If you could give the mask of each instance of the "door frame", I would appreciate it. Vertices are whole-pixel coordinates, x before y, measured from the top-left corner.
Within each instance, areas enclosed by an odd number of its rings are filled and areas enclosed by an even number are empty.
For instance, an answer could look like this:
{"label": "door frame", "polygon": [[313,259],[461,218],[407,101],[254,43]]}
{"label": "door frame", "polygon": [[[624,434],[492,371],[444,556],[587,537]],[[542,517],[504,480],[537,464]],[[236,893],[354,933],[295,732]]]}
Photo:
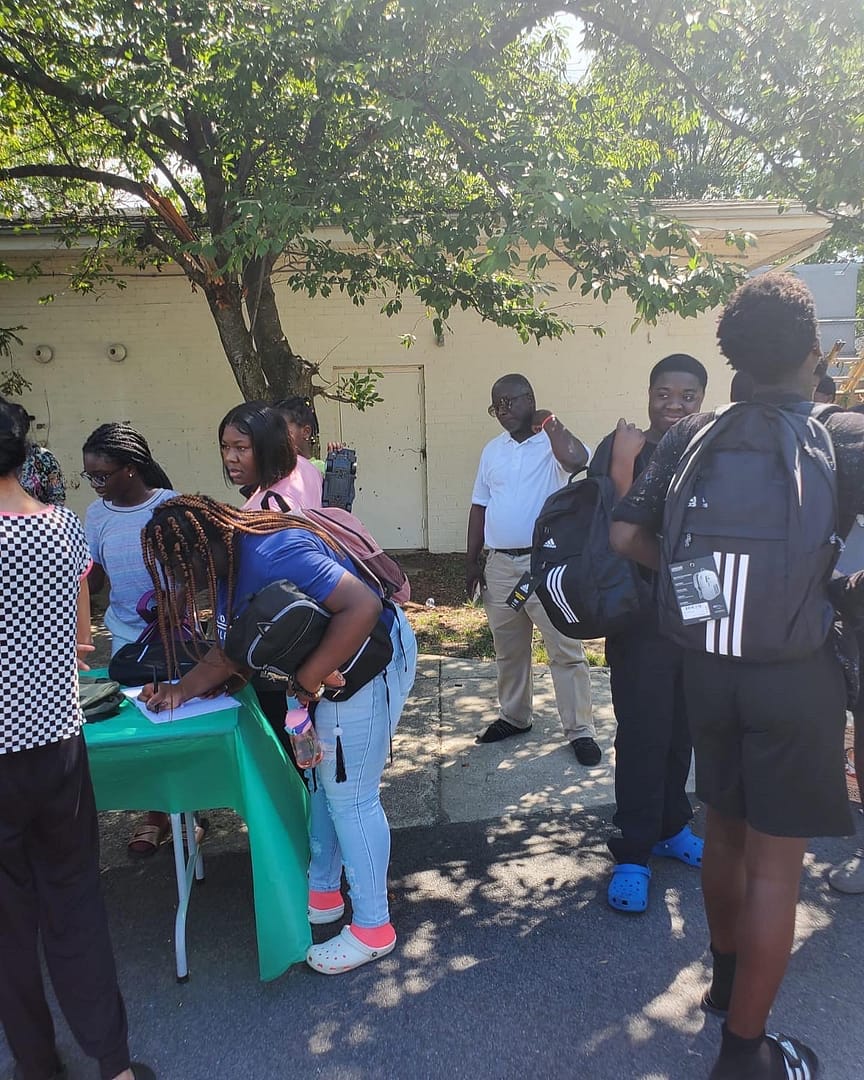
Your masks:
{"label": "door frame", "polygon": [[[428,550],[429,536],[429,510],[427,465],[428,459],[426,430],[425,364],[378,364],[376,368],[382,372],[382,378],[379,384],[382,390],[386,389],[386,378],[389,373],[416,373],[418,381],[418,396],[420,448],[418,452],[421,460],[420,477],[420,497],[421,515],[420,528],[421,546],[418,550]],[[338,383],[339,375],[343,373],[350,374],[360,369],[356,365],[339,365],[333,367],[333,380]],[[343,408],[356,408],[348,403],[338,402],[338,428],[340,441],[344,441],[343,416]],[[406,547],[394,550],[414,550]],[[372,406],[373,415],[376,406]]]}

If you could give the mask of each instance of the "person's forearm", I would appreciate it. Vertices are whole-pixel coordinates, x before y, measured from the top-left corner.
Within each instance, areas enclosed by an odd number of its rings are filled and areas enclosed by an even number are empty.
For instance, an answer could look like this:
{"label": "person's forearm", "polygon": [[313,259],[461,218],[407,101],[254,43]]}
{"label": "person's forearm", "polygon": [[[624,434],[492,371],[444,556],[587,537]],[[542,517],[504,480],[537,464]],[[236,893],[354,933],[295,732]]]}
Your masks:
{"label": "person's forearm", "polygon": [[473,503],[469,512],[467,542],[467,558],[469,562],[477,562],[482,552],[485,539],[485,524],[486,508]]}
{"label": "person's forearm", "polygon": [[[184,702],[197,697],[226,682],[233,675],[240,670],[240,666],[232,662],[220,648],[213,646],[190,671],[181,678],[179,683]],[[184,645],[178,642],[175,646],[179,655],[183,655]]]}
{"label": "person's forearm", "polygon": [[621,499],[626,495],[633,483],[634,465],[634,460],[625,461],[617,460],[613,456],[609,473],[615,488],[617,501]]}
{"label": "person's forearm", "polygon": [[579,472],[586,467],[589,459],[589,453],[582,441],[566,428],[562,422],[553,416],[545,423],[543,430],[549,438],[552,451],[556,459],[565,470],[571,473]]}
{"label": "person's forearm", "polygon": [[353,656],[370,635],[381,613],[381,602],[370,592],[370,599],[375,602],[359,610],[355,607],[332,615],[326,630],[317,648],[308,656],[297,670],[295,677],[302,688],[314,694],[327,677]]}
{"label": "person's forearm", "polygon": [[76,641],[78,645],[92,645],[92,635],[90,593],[87,581],[80,582],[77,608]]}
{"label": "person's forearm", "polygon": [[614,521],[610,528],[610,543],[613,549],[619,554],[653,570],[658,570],[660,565],[660,546],[657,536],[644,527],[620,521]]}

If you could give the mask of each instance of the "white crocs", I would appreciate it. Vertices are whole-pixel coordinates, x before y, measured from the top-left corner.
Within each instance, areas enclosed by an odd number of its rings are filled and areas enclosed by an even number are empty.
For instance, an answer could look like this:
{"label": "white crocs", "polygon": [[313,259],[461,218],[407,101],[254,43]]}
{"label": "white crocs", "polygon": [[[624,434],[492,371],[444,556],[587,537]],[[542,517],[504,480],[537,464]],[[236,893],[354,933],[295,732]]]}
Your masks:
{"label": "white crocs", "polygon": [[313,925],[322,925],[332,923],[337,921],[344,915],[345,907],[344,902],[339,905],[329,908],[317,908],[310,904],[307,906],[307,914],[309,923]]}
{"label": "white crocs", "polygon": [[339,934],[326,942],[310,946],[306,956],[306,963],[315,970],[328,976],[347,972],[388,954],[395,948],[396,938],[388,945],[375,948],[366,945],[353,934],[349,927],[345,926]]}
{"label": "white crocs", "polygon": [[835,890],[849,894],[859,894],[864,893],[864,848],[861,848],[851,857],[831,870],[828,877],[829,883]]}

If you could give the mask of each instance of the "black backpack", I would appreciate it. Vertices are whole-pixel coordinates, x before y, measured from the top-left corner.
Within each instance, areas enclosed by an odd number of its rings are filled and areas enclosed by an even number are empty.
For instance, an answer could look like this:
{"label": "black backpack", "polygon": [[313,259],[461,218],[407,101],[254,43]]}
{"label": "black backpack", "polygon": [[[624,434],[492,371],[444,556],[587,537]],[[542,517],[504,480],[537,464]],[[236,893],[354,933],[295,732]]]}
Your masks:
{"label": "black backpack", "polygon": [[[296,670],[319,643],[330,620],[330,612],[286,579],[271,583],[246,599],[243,608],[232,620],[225,639],[224,651],[231,660],[254,670],[274,687],[288,684]],[[345,687],[325,689],[323,696],[329,700],[346,700],[386,668],[393,656],[392,641],[383,620],[379,618],[370,635],[355,654],[338,668],[346,680]]]}
{"label": "black backpack", "polygon": [[608,539],[612,513],[617,497],[614,483],[607,474],[609,461],[592,463],[592,471],[601,474],[579,479],[572,477],[568,485],[552,494],[546,501],[536,521],[532,540],[531,571],[534,590],[556,630],[570,638],[591,639],[619,632],[638,620],[651,600],[651,587],[643,578],[636,564],[614,552]]}
{"label": "black backpack", "polygon": [[833,610],[825,589],[842,545],[838,535],[836,466],[831,436],[820,420],[837,408],[806,403],[781,408],[756,401],[724,407],[694,436],[678,464],[666,497],[658,590],[660,630],[684,647],[750,662],[777,662],[810,655],[824,644],[832,626]]}

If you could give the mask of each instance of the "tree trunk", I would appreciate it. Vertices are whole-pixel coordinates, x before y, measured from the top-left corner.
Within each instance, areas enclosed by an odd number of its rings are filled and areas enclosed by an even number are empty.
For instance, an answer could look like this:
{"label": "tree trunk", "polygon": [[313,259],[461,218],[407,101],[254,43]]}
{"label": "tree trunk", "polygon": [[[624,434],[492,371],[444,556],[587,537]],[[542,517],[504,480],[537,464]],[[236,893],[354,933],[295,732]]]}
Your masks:
{"label": "tree trunk", "polygon": [[298,354],[294,353],[284,334],[270,275],[272,267],[271,262],[256,260],[246,266],[244,274],[247,313],[255,348],[269,387],[269,399],[274,400],[294,396],[312,396],[312,367]]}
{"label": "tree trunk", "polygon": [[269,394],[260,359],[255,350],[252,338],[244,318],[239,287],[235,284],[209,284],[204,289],[208,304],[217,327],[224,351],[245,401],[267,399]]}

